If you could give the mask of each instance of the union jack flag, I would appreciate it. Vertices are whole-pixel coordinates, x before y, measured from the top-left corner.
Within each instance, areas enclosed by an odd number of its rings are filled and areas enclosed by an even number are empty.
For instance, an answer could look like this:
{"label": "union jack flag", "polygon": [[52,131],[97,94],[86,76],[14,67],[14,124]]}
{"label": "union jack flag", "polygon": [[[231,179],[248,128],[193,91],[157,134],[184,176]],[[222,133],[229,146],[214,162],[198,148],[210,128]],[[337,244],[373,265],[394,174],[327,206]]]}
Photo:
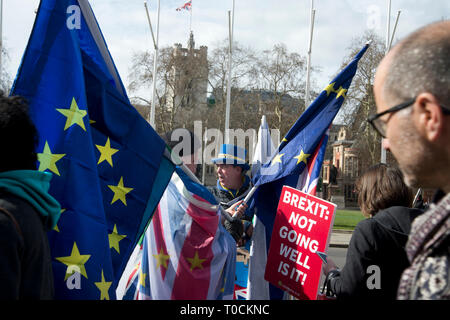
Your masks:
{"label": "union jack flag", "polygon": [[192,1],[190,0],[185,3],[185,4],[180,7],[176,8],[176,11],[180,11],[184,9],[185,10],[190,11],[192,8]]}
{"label": "union jack flag", "polygon": [[219,208],[215,199],[205,187],[190,180],[184,172],[177,168],[158,206],[143,238],[141,245],[137,246],[127,269],[124,281],[126,283],[124,292],[118,295],[126,299],[149,300],[178,300],[233,299],[236,253],[236,246],[234,241],[221,224]]}

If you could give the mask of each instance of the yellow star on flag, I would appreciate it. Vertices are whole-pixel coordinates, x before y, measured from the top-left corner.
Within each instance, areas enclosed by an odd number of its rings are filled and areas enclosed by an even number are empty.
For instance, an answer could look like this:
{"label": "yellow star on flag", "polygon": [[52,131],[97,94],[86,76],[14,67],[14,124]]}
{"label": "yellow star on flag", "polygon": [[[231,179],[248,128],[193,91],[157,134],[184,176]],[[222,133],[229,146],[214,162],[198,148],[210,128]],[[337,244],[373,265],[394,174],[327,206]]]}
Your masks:
{"label": "yellow star on flag", "polygon": [[334,82],[330,84],[323,90],[327,92],[327,96],[328,96],[332,93],[330,92],[336,92],[334,88],[335,82]]}
{"label": "yellow star on flag", "polygon": [[122,202],[125,206],[127,205],[126,200],[126,194],[127,194],[133,190],[133,188],[129,188],[124,186],[123,179],[123,177],[121,177],[119,182],[117,186],[112,185],[108,185],[109,188],[114,192],[114,196],[111,202],[111,204],[112,204],[118,200],[121,200]]}
{"label": "yellow star on flag", "polygon": [[146,273],[142,273],[141,271],[139,278],[139,282],[142,287],[145,287],[145,279],[147,275]]}
{"label": "yellow star on flag", "polygon": [[[53,229],[55,231],[60,232],[59,228],[58,227],[56,223],[55,226]],[[60,214],[60,215],[65,211],[67,210],[65,209],[61,209]]]}
{"label": "yellow star on flag", "polygon": [[[225,286],[227,282],[227,278],[225,277],[224,276],[223,286],[220,290],[221,293],[224,293],[225,291]],[[222,275],[223,273],[223,267],[221,273]]]}
{"label": "yellow star on flag", "polygon": [[190,263],[191,264],[190,269],[192,271],[196,268],[204,269],[203,268],[202,263],[207,260],[205,259],[200,259],[198,253],[198,251],[196,251],[194,257],[192,258],[186,258]]}
{"label": "yellow star on flag", "polygon": [[168,269],[168,264],[167,262],[170,258],[170,256],[166,254],[165,253],[162,247],[161,248],[159,254],[153,254],[153,256],[156,260],[157,264],[156,268],[159,268],[161,265],[165,267],[165,269]]}
{"label": "yellow star on flag", "polygon": [[275,156],[271,163],[271,165],[274,165],[276,163],[282,163],[282,160],[281,159],[284,154],[279,154]]}
{"label": "yellow star on flag", "polygon": [[109,289],[112,284],[112,282],[107,282],[105,281],[103,269],[102,270],[101,277],[101,281],[99,282],[94,282],[94,283],[100,291],[101,292],[100,299],[101,300],[110,300],[109,293],[108,294]]}
{"label": "yellow star on flag", "polygon": [[47,141],[46,140],[43,151],[42,153],[37,153],[38,160],[40,163],[38,170],[41,171],[49,170],[54,173],[60,176],[59,170],[58,169],[56,165],[56,162],[62,158],[67,154],[52,154],[52,153]]}
{"label": "yellow star on flag", "polygon": [[106,160],[111,166],[112,167],[113,167],[112,156],[113,155],[119,151],[118,149],[111,148],[110,144],[110,140],[108,136],[105,146],[97,145],[96,146],[97,148],[100,152],[100,157],[97,164],[99,165],[102,162]]}
{"label": "yellow star on flag", "polygon": [[79,109],[77,104],[75,98],[73,98],[69,109],[55,109],[59,112],[64,115],[67,119],[65,124],[64,131],[71,127],[72,125],[76,124],[80,126],[84,131],[86,131],[83,118],[87,115],[87,111]]}
{"label": "yellow star on flag", "polygon": [[345,98],[344,99],[346,98],[346,93],[348,90],[343,88],[342,85],[337,92],[336,100],[337,99],[341,96]]}
{"label": "yellow star on flag", "polygon": [[300,154],[294,157],[296,160],[297,158],[297,164],[301,163],[299,162],[305,162],[303,163],[307,164],[307,158],[311,155],[309,154],[305,154],[302,149]]}
{"label": "yellow star on flag", "polygon": [[[74,267],[80,271],[78,272],[86,278],[87,279],[88,278],[84,264],[88,261],[91,256],[92,255],[80,255],[80,253],[76,244],[76,242],[74,242],[73,248],[70,256],[62,257],[56,257],[55,259],[63,263],[68,266],[67,272],[64,280],[68,280],[66,279],[75,272]],[[69,270],[69,266],[70,268],[71,270]]]}
{"label": "yellow star on flag", "polygon": [[125,238],[126,238],[126,235],[122,235],[118,234],[117,227],[118,226],[114,225],[113,232],[109,234],[108,233],[109,244],[110,248],[114,248],[120,255],[120,250],[119,241],[120,241]]}

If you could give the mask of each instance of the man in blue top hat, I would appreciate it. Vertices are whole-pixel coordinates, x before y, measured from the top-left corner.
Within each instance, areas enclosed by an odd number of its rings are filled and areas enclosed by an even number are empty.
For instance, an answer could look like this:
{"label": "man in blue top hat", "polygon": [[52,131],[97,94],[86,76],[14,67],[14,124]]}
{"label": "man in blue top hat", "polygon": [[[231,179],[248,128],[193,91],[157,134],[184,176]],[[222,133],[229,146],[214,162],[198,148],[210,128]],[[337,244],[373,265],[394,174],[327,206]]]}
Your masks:
{"label": "man in blue top hat", "polygon": [[234,205],[236,212],[233,216],[235,221],[224,220],[224,226],[238,243],[243,234],[243,227],[242,222],[239,218],[247,220],[251,220],[251,212],[246,212],[247,204],[241,204],[235,205],[243,200],[250,189],[250,178],[245,174],[250,168],[249,164],[245,161],[247,152],[245,149],[232,144],[222,144],[218,157],[211,160],[216,166],[216,170],[218,178],[216,186],[208,188],[221,204],[224,209],[228,209]]}

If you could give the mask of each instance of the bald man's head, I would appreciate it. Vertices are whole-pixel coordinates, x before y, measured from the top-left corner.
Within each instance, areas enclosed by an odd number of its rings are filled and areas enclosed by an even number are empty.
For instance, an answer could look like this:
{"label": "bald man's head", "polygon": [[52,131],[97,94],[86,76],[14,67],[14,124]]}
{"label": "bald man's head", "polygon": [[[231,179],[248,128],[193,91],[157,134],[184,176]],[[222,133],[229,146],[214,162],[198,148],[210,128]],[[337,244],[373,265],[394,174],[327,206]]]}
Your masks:
{"label": "bald man's head", "polygon": [[443,104],[449,104],[450,96],[450,21],[441,21],[426,26],[414,32],[395,46],[385,58],[379,68],[387,68],[384,81],[383,92],[387,99],[394,104],[413,98],[422,92],[427,92],[431,93]]}
{"label": "bald man's head", "polygon": [[[450,193],[450,172],[447,168],[450,164],[450,117],[449,113],[450,97],[450,21],[443,21],[426,26],[413,33],[396,45],[384,58],[377,69],[374,85],[374,91],[378,115],[378,125],[383,128],[386,139],[383,142],[383,147],[391,151],[397,160],[408,185],[416,187],[427,187],[440,188]],[[399,111],[392,108],[401,104],[405,104],[403,109]]]}

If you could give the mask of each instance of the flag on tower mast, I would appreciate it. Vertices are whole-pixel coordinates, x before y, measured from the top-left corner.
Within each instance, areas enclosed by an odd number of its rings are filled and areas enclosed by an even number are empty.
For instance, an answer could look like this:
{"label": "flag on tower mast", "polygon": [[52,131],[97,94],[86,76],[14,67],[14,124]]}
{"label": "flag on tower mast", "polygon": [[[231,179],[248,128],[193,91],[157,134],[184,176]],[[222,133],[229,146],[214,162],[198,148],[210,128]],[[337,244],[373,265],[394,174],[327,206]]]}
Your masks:
{"label": "flag on tower mast", "polygon": [[183,9],[189,11],[191,10],[192,5],[192,1],[190,0],[188,0],[185,4],[177,8],[176,7],[176,11],[182,11]]}

